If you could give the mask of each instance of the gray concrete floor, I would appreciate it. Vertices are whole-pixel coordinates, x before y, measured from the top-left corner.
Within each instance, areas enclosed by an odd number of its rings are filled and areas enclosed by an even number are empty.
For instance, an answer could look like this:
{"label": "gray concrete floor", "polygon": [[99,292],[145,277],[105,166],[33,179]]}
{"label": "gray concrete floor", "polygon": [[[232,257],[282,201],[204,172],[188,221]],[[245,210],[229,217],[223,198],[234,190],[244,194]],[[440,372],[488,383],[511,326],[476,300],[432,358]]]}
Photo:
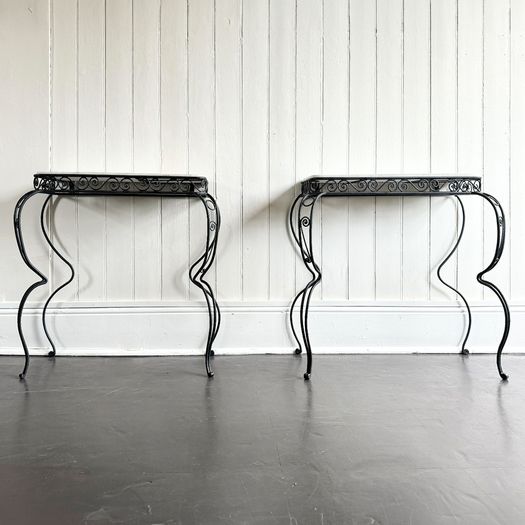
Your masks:
{"label": "gray concrete floor", "polygon": [[289,356],[215,357],[216,377],[209,381],[205,376],[202,358],[41,358],[33,359],[25,384],[16,377],[23,360],[16,358],[0,358],[0,524],[83,524],[310,524],[525,524],[525,357],[506,357],[504,363],[511,380],[507,383],[499,382],[493,356],[316,356],[312,382],[302,381],[305,358]]}

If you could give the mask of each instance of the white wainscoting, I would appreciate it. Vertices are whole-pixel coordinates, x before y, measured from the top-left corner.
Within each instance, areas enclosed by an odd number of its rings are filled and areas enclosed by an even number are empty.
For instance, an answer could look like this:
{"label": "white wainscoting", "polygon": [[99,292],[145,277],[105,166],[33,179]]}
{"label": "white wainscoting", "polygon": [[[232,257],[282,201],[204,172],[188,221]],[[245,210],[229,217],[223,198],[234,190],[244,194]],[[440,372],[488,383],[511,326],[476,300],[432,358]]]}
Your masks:
{"label": "white wainscoting", "polygon": [[[308,278],[286,230],[286,213],[301,180],[312,175],[460,173],[482,175],[484,188],[502,201],[509,223],[507,249],[492,277],[514,304],[525,304],[525,21],[525,1],[515,0],[0,0],[0,62],[3,71],[0,86],[0,302],[4,350],[18,346],[11,308],[34,278],[18,257],[11,221],[16,198],[32,186],[32,174],[38,171],[107,171],[188,174],[207,177],[222,209],[223,223],[217,261],[209,276],[223,305],[237,304],[228,316],[219,343],[224,348],[288,347],[281,312],[250,313],[253,304],[287,303]],[[116,302],[134,305],[200,300],[199,291],[190,287],[187,270],[204,243],[203,216],[199,203],[180,200],[81,198],[56,201],[48,218],[54,241],[61,245],[79,271],[74,282],[56,298],[59,303],[78,301],[79,310],[66,309],[58,315],[57,330],[63,344],[135,349],[124,328],[136,320],[135,309],[112,309]],[[387,340],[371,336],[382,324],[374,321],[365,340],[353,336],[351,317],[356,300],[382,310],[385,301],[420,301],[422,312],[402,310],[404,315],[434,319],[427,304],[455,299],[448,290],[430,278],[457,234],[458,212],[454,199],[325,199],[316,218],[316,246],[325,276],[313,299],[338,302],[348,310],[349,320],[312,335],[326,348],[373,348],[372,339],[390,349],[413,348],[401,331]],[[493,295],[477,283],[474,276],[491,259],[494,237],[492,210],[477,198],[464,198],[468,221],[462,245],[443,273],[449,282],[457,284],[488,315]],[[66,278],[65,269],[40,240],[36,202],[27,208],[23,223],[31,258],[51,276],[51,287]],[[143,311],[144,326],[137,340],[148,349],[163,348],[153,333],[168,334],[189,315],[183,307],[168,316],[163,308]],[[433,335],[415,345],[451,347],[442,335],[457,332],[456,317],[445,313],[425,324]],[[88,334],[102,310],[85,310],[85,302],[100,306],[115,323],[97,339],[71,337],[70,314],[86,322],[74,325]],[[272,319],[274,342],[262,327],[260,341],[253,338],[259,317]],[[247,329],[229,329],[228,321],[247,317]],[[199,346],[172,335],[179,349]],[[43,298],[49,289],[36,291],[34,300]],[[518,339],[514,321],[510,340]],[[413,322],[414,334],[423,328]]]}
{"label": "white wainscoting", "polygon": [[[126,356],[159,355],[198,355],[204,352],[207,330],[207,318],[205,306],[192,303],[173,304],[160,307],[151,304],[102,306],[76,304],[49,311],[48,322],[60,355],[113,355]],[[312,304],[310,320],[311,337],[314,353],[458,353],[466,325],[466,311],[458,305],[447,303],[386,303],[354,304],[330,302]],[[217,354],[233,354],[292,353],[295,347],[287,320],[288,305],[281,303],[224,303],[222,307],[222,326],[214,348]],[[473,353],[495,352],[501,336],[503,325],[503,312],[497,304],[475,304],[472,309],[474,322],[468,348]],[[34,355],[46,354],[49,348],[40,324],[41,309],[29,307],[25,324],[28,343]],[[18,339],[10,328],[16,324],[16,307],[0,308],[0,330],[4,334],[0,354],[22,354]],[[525,337],[525,305],[512,305],[513,330],[505,351],[509,353],[523,353]]]}

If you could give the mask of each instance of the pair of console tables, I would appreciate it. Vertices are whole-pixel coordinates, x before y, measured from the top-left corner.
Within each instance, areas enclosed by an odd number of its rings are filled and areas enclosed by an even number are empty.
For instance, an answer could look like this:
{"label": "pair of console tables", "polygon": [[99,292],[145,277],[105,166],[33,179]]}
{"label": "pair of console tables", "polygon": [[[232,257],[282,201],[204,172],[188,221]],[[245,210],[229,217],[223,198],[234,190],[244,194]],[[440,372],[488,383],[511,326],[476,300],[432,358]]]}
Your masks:
{"label": "pair of console tables", "polygon": [[[438,177],[314,177],[302,182],[300,195],[294,200],[290,210],[289,221],[294,240],[299,248],[304,263],[311,274],[312,278],[293,300],[290,311],[291,328],[298,345],[295,353],[299,355],[304,347],[307,354],[307,369],[303,378],[310,379],[312,364],[312,351],[309,334],[308,319],[311,296],[315,287],[321,280],[321,270],[315,259],[312,245],[313,233],[312,217],[316,203],[323,197],[350,197],[367,196],[371,197],[416,196],[441,197],[454,196],[458,200],[462,214],[462,225],[456,242],[450,252],[438,268],[438,276],[442,283],[458,294],[465,304],[468,315],[468,326],[462,345],[461,353],[469,353],[465,346],[469,336],[472,322],[471,310],[465,296],[441,278],[440,271],[458,247],[464,231],[465,211],[460,196],[477,195],[488,201],[494,211],[497,224],[497,238],[494,256],[490,264],[477,275],[478,281],[496,294],[503,308],[505,320],[504,331],[497,350],[497,366],[500,377],[505,381],[508,377],[501,368],[501,355],[508,336],[510,325],[510,312],[504,296],[497,286],[484,278],[485,274],[494,268],[502,255],[505,239],[505,217],[502,207],[494,197],[482,191],[480,177],[439,176]],[[34,188],[19,199],[14,209],[14,227],[17,244],[24,263],[40,278],[23,293],[18,309],[17,326],[25,357],[24,369],[19,375],[24,380],[29,364],[29,351],[23,334],[22,321],[24,305],[34,289],[47,283],[47,278],[32,264],[26,252],[21,229],[21,216],[24,205],[33,195],[47,194],[40,213],[40,224],[45,239],[55,254],[69,267],[71,274],[70,278],[51,292],[44,305],[42,312],[43,329],[52,349],[48,356],[55,356],[56,350],[46,324],[46,314],[48,306],[53,297],[74,279],[74,268],[53,244],[45,225],[45,213],[51,197],[76,196],[115,196],[197,198],[204,204],[207,220],[206,244],[203,253],[190,268],[190,279],[204,294],[208,312],[208,332],[205,354],[205,364],[208,377],[213,377],[210,358],[213,353],[212,346],[219,330],[221,319],[220,310],[211,287],[204,277],[214,261],[221,220],[218,205],[208,190],[207,179],[200,177],[118,174],[41,173],[34,176]],[[300,331],[296,329],[294,313],[299,302]]]}

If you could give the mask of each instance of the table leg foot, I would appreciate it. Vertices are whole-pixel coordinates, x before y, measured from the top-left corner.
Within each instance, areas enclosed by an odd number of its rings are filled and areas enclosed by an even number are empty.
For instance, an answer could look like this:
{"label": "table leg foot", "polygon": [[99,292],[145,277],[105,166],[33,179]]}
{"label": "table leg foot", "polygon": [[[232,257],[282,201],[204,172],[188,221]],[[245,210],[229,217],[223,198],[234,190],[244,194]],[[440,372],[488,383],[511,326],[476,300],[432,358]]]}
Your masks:
{"label": "table leg foot", "polygon": [[463,348],[460,353],[463,355],[469,355],[469,353],[470,353],[468,349],[464,348]]}
{"label": "table leg foot", "polygon": [[501,373],[500,376],[502,381],[508,381],[509,377],[507,374],[503,373]]}
{"label": "table leg foot", "polygon": [[301,355],[302,353],[302,352],[301,348],[296,348],[294,351],[295,355]]}
{"label": "table leg foot", "polygon": [[211,356],[214,356],[215,354],[214,350],[211,350],[210,353]]}
{"label": "table leg foot", "polygon": [[214,372],[212,371],[211,371],[207,372],[208,379],[209,378],[213,378],[214,376]]}
{"label": "table leg foot", "polygon": [[305,372],[303,378],[304,376],[304,380],[310,380],[311,376],[311,374],[307,372]]}

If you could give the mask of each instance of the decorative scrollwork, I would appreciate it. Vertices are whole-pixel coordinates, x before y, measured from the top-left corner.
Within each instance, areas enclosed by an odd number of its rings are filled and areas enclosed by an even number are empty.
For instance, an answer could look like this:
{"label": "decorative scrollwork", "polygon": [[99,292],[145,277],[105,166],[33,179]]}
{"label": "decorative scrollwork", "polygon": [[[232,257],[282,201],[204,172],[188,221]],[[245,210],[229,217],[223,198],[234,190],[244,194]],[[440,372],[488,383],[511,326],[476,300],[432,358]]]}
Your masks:
{"label": "decorative scrollwork", "polygon": [[440,194],[449,195],[477,193],[481,191],[481,177],[469,177],[451,176],[449,177],[320,177],[314,177],[302,182],[302,195],[309,195],[323,194],[327,196],[334,195],[343,195],[347,196],[360,195],[378,196],[385,195],[431,195]]}
{"label": "decorative scrollwork", "polygon": [[47,194],[75,195],[79,194],[102,195],[113,195],[117,194],[138,195],[150,194],[154,195],[177,196],[206,195],[208,187],[207,179],[203,177],[114,174],[110,175],[102,174],[35,174],[34,179],[34,189]]}

